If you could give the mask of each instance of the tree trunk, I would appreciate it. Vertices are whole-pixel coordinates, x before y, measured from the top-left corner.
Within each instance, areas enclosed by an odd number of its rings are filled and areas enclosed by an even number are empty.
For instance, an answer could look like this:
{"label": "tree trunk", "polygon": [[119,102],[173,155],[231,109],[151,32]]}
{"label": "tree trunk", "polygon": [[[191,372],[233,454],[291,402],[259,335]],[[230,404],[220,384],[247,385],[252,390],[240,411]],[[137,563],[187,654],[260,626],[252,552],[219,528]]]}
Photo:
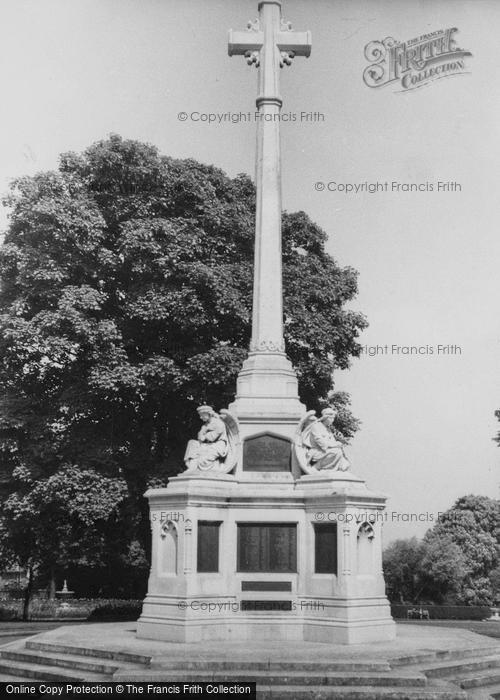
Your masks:
{"label": "tree trunk", "polygon": [[49,594],[49,600],[55,600],[56,596],[56,587],[55,572],[54,567],[51,567],[50,570]]}
{"label": "tree trunk", "polygon": [[28,582],[25,591],[23,605],[23,610],[22,617],[23,621],[29,621],[29,611],[32,592],[33,586],[33,568],[31,564],[28,567]]}

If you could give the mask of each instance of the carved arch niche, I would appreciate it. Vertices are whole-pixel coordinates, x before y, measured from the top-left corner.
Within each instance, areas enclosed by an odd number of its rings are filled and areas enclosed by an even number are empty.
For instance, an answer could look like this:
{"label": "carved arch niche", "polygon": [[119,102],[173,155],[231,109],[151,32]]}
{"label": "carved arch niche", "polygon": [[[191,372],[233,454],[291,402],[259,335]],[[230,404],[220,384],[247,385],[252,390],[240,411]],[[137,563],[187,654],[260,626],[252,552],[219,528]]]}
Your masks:
{"label": "carved arch niche", "polygon": [[362,575],[373,574],[374,572],[374,543],[375,533],[371,524],[367,522],[363,522],[358,529],[356,546],[357,554],[357,573]]}
{"label": "carved arch niche", "polygon": [[161,527],[161,531],[159,552],[160,556],[160,564],[159,569],[161,575],[167,575],[176,576],[178,572],[178,524],[172,520],[166,520]]}

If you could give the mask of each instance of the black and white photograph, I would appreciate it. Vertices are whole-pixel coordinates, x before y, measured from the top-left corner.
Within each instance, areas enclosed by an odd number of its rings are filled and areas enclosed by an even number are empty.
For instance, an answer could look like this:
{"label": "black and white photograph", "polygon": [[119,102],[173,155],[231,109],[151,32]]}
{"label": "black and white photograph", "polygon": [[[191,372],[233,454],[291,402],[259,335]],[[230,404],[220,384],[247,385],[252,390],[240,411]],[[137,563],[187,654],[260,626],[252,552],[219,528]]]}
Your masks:
{"label": "black and white photograph", "polygon": [[2,698],[156,697],[279,700],[500,700],[500,400],[500,84],[498,70],[499,0],[0,0],[0,425],[0,687]]}

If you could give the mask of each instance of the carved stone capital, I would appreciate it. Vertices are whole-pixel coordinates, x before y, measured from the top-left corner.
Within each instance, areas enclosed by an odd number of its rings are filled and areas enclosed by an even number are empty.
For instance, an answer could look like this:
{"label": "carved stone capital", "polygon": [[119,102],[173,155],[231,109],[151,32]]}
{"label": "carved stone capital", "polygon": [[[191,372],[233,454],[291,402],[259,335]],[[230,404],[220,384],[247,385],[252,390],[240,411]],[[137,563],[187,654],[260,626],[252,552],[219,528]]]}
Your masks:
{"label": "carved stone capital", "polygon": [[247,30],[250,31],[256,32],[260,31],[260,22],[258,18],[253,19],[255,20],[249,20],[247,23]]}
{"label": "carved stone capital", "polygon": [[285,346],[284,341],[266,340],[262,340],[257,343],[252,341],[250,345],[250,352],[285,352]]}
{"label": "carved stone capital", "polygon": [[260,65],[260,52],[258,51],[250,51],[250,50],[245,53],[245,57],[248,65],[254,65],[255,67],[259,67]]}
{"label": "carved stone capital", "polygon": [[295,56],[295,52],[291,51],[281,51],[280,54],[280,67],[283,68],[285,64],[286,65],[290,66],[292,65],[292,61]]}
{"label": "carved stone capital", "polygon": [[171,531],[177,532],[178,527],[175,521],[168,519],[162,525],[160,529],[160,535],[163,540],[166,537],[167,533]]}

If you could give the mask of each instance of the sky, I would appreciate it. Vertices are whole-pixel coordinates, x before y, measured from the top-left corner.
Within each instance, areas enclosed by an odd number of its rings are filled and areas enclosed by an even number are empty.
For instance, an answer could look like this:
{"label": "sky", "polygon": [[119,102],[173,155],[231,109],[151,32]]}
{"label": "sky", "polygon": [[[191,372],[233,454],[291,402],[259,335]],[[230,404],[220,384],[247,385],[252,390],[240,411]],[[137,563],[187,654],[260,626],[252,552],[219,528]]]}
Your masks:
{"label": "sky", "polygon": [[[311,58],[298,57],[281,74],[283,113],[296,116],[282,123],[283,205],[289,211],[303,210],[328,233],[328,251],[341,263],[359,271],[359,294],[349,307],[364,312],[370,324],[360,340],[364,346],[380,346],[379,353],[353,360],[350,370],[336,373],[336,388],[351,393],[353,412],[363,423],[348,452],[355,473],[365,478],[370,488],[389,495],[385,540],[422,534],[458,497],[470,493],[499,497],[499,449],[492,440],[500,426],[493,413],[500,405],[500,350],[498,196],[500,160],[500,88],[497,74],[500,3],[490,0],[285,0],[282,14],[298,30],[312,30]],[[0,62],[2,98],[0,141],[0,193],[5,193],[12,178],[56,167],[61,151],[79,151],[112,133],[155,144],[163,154],[217,165],[230,175],[254,172],[255,124],[251,121],[204,121],[205,116],[255,112],[256,72],[242,57],[227,56],[227,29],[243,29],[257,14],[257,1],[241,0],[0,0]],[[470,53],[463,70],[408,91],[397,81],[372,88],[361,78],[368,62],[363,51],[369,43],[391,37],[401,42],[452,27],[457,45]],[[338,184],[388,183],[388,192],[341,192]],[[408,355],[392,347],[420,346],[424,354]],[[454,191],[436,191],[438,182],[459,183]],[[406,183],[421,184],[424,191],[402,192]],[[302,120],[301,112],[321,113],[323,119]],[[0,230],[8,226],[6,209],[1,209]],[[453,346],[455,354],[438,352],[438,346]]]}

